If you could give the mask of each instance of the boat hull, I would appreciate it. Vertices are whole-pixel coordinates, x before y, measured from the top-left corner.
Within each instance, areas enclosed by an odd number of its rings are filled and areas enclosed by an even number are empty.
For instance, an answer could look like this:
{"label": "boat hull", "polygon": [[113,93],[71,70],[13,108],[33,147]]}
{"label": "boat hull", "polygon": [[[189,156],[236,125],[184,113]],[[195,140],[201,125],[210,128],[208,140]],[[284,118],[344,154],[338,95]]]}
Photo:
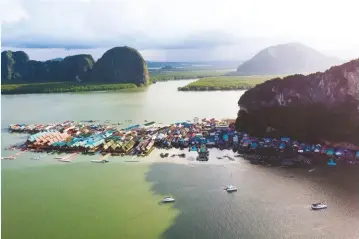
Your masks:
{"label": "boat hull", "polygon": [[316,207],[312,206],[312,208],[311,206],[312,210],[320,210],[327,209],[327,206]]}

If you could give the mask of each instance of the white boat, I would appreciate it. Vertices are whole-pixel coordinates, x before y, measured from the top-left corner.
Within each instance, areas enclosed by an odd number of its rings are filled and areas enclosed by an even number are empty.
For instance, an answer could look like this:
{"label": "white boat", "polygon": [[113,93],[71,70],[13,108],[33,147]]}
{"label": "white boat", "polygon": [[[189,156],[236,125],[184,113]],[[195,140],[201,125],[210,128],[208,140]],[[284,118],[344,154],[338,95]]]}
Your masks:
{"label": "white boat", "polygon": [[237,187],[232,185],[228,185],[225,190],[228,192],[233,192],[237,191]]}
{"label": "white boat", "polygon": [[106,159],[101,160],[100,158],[99,160],[93,159],[95,160],[91,160],[91,162],[100,163],[106,163],[110,161]]}
{"label": "white boat", "polygon": [[325,209],[327,208],[327,205],[320,203],[316,203],[311,205],[312,210],[316,210]]}
{"label": "white boat", "polygon": [[162,203],[168,203],[173,202],[176,200],[172,197],[165,197],[162,201]]}
{"label": "white boat", "polygon": [[6,159],[14,160],[15,158],[15,156],[5,156],[7,157],[4,157],[0,158],[5,160]]}
{"label": "white boat", "polygon": [[69,159],[65,159],[63,158],[58,160],[61,162],[71,162],[71,160]]}

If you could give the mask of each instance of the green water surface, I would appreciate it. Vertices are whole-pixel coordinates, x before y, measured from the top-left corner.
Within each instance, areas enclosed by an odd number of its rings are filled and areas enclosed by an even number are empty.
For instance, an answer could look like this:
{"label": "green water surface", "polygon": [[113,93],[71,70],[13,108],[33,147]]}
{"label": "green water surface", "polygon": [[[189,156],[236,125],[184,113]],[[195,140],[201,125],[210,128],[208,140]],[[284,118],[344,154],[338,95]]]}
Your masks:
{"label": "green water surface", "polygon": [[169,205],[159,205],[158,203],[164,195],[154,195],[151,191],[151,184],[145,181],[145,177],[149,166],[145,164],[140,165],[112,164],[101,165],[86,163],[78,163],[64,166],[54,165],[39,167],[33,167],[21,169],[8,169],[2,171],[2,238],[10,239],[31,238],[37,239],[44,238],[62,239],[67,238],[85,239],[96,238],[160,238],[162,233],[173,223],[178,212]]}

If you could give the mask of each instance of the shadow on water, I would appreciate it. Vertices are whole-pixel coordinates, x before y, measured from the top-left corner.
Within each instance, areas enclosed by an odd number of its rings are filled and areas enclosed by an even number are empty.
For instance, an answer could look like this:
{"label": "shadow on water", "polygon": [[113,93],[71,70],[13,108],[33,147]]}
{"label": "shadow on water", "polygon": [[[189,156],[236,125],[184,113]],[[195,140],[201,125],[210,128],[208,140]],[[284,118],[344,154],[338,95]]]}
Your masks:
{"label": "shadow on water", "polygon": [[[197,172],[196,168],[182,165],[168,164],[162,163],[160,164],[153,164],[147,175],[147,180],[151,182],[153,186],[151,189],[155,194],[160,194],[166,196],[172,196],[177,200],[172,206],[180,211],[180,213],[177,217],[175,223],[163,234],[163,238],[169,238],[173,239],[180,238],[221,238],[210,234],[214,233],[204,226],[210,223],[205,221],[211,220],[210,219],[201,215],[203,211],[206,198],[206,190],[210,189],[208,185],[202,182],[206,180],[206,175]],[[190,206],[189,204],[199,205],[199,207]],[[196,185],[201,185],[200,187]]]}
{"label": "shadow on water", "polygon": [[335,199],[339,204],[338,206],[342,206],[351,214],[359,217],[359,176],[359,168],[357,165],[353,166],[331,167],[326,167],[316,168],[316,170],[312,172],[308,172],[307,170],[297,172],[302,178],[304,175],[307,181],[321,189],[321,191],[326,191],[328,195]]}
{"label": "shadow on water", "polygon": [[[308,173],[308,169],[294,169],[272,168],[249,165],[249,171],[237,171],[241,166],[237,165],[226,167],[222,165],[199,165],[192,167],[185,165],[165,163],[157,163],[152,165],[145,179],[152,184],[151,190],[156,194],[167,196],[172,196],[177,200],[171,206],[180,211],[173,225],[163,233],[163,238],[194,238],[198,239],[225,238],[279,238],[293,233],[302,237],[327,235],[329,239],[335,236],[344,236],[337,231],[344,225],[341,221],[350,220],[359,216],[359,176],[357,167],[347,168],[324,168]],[[329,203],[329,210],[314,213],[309,210],[309,205],[318,199]],[[238,183],[239,191],[231,195],[222,189],[233,181]],[[346,234],[358,233],[355,224],[346,222]],[[325,227],[325,231],[321,231],[312,225],[319,225]]]}
{"label": "shadow on water", "polygon": [[264,236],[264,234],[252,233],[250,225],[255,224],[254,214],[248,213],[252,205],[248,206],[247,210],[243,210],[239,205],[240,200],[236,199],[239,195],[238,193],[230,194],[223,190],[224,186],[223,182],[229,182],[229,175],[228,168],[211,165],[199,165],[195,167],[190,167],[183,165],[160,163],[152,165],[150,170],[147,174],[146,179],[153,185],[151,189],[155,194],[160,194],[166,196],[172,196],[177,200],[172,206],[181,212],[177,217],[174,224],[163,233],[163,238],[169,238],[173,239],[180,238],[194,238],[198,239],[225,238],[259,238],[258,236]]}
{"label": "shadow on water", "polygon": [[[322,166],[310,168],[289,168],[271,167],[267,168],[260,165],[254,170],[260,170],[272,175],[278,176],[283,178],[283,181],[292,181],[307,189],[307,194],[312,194],[312,197],[320,201],[324,198],[328,204],[332,203],[335,205],[328,205],[332,208],[333,206],[342,212],[353,217],[359,217],[359,165],[327,166]],[[313,201],[314,204],[317,201]]]}

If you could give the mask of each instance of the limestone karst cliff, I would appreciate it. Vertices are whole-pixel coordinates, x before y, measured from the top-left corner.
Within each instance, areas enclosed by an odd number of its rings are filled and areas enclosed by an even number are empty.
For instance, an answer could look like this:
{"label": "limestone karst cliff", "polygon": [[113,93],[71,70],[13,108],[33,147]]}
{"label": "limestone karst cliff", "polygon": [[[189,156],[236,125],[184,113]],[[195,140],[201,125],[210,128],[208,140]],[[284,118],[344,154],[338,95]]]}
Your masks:
{"label": "limestone karst cliff", "polygon": [[359,115],[358,111],[359,103],[359,59],[337,66],[332,67],[324,72],[320,72],[308,75],[292,75],[282,79],[278,78],[268,81],[249,90],[239,99],[238,104],[241,110],[238,112],[237,127],[241,130],[248,131],[258,134],[270,134],[266,131],[270,128],[276,129],[271,134],[285,135],[302,138],[308,140],[317,140],[323,138],[327,139],[355,141],[355,135],[359,127]]}

